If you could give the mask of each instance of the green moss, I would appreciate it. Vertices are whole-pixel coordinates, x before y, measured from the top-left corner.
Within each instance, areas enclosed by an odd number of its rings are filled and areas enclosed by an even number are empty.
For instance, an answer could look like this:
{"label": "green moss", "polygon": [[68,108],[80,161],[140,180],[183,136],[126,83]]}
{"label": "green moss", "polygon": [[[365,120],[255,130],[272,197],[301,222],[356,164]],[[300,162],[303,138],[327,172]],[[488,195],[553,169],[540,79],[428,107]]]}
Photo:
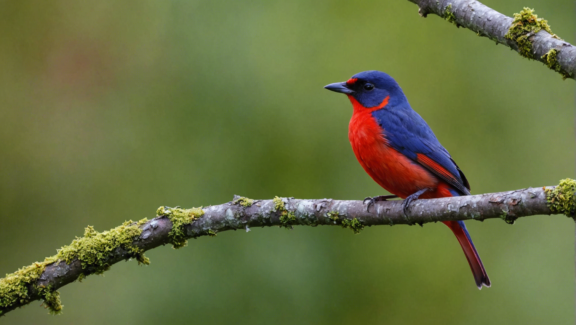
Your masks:
{"label": "green moss", "polygon": [[329,212],[327,213],[327,217],[335,222],[335,223],[340,219],[339,214],[338,212],[334,211],[333,212]]}
{"label": "green moss", "polygon": [[450,23],[454,24],[456,27],[460,27],[460,25],[456,22],[456,18],[452,10],[452,4],[450,4],[445,8],[444,15],[444,19]]}
{"label": "green moss", "polygon": [[284,203],[280,197],[276,196],[273,200],[273,201],[275,205],[275,210],[278,211],[285,211],[285,208]]}
{"label": "green moss", "polygon": [[343,218],[341,222],[342,227],[344,228],[351,229],[355,234],[359,234],[364,228],[364,226],[361,222],[361,221],[356,218],[351,219],[353,220]]}
{"label": "green moss", "polygon": [[149,260],[138,247],[132,245],[132,242],[139,237],[142,232],[137,223],[130,221],[126,221],[120,226],[104,232],[96,232],[92,226],[87,226],[83,237],[77,238],[69,245],[65,246],[58,250],[57,259],[63,260],[69,263],[76,259],[80,261],[84,270],[89,267],[93,270],[93,273],[100,274],[109,269],[110,265],[108,258],[111,253],[116,249],[121,247],[129,251],[138,260],[139,264],[150,264]]}
{"label": "green moss", "polygon": [[346,229],[350,229],[356,234],[360,233],[364,228],[364,226],[361,221],[356,218],[351,219],[351,220],[346,218],[345,216],[340,216],[338,212],[334,211],[327,213],[327,217],[332,220],[333,220],[334,224],[336,224],[340,223],[341,227]]}
{"label": "green moss", "polygon": [[253,205],[254,201],[255,200],[251,199],[245,197],[241,197],[236,199],[233,201],[233,204],[240,204],[240,205],[245,207],[249,207]]}
{"label": "green moss", "polygon": [[541,57],[546,63],[549,68],[559,72],[561,68],[557,60],[557,55],[558,51],[555,49],[551,49],[545,54]]}
{"label": "green moss", "polygon": [[214,230],[210,229],[207,231],[208,236],[213,237],[217,236],[217,234]]}
{"label": "green moss", "polygon": [[[22,268],[11,274],[7,274],[5,278],[0,279],[0,311],[3,309],[8,308],[18,303],[24,304],[30,301],[29,292],[29,287],[33,286],[40,277],[48,263],[46,261],[41,263],[36,262],[29,266]],[[52,263],[54,260],[50,260]]]}
{"label": "green moss", "polygon": [[576,218],[576,199],[575,195],[576,189],[576,181],[572,179],[564,179],[560,181],[560,184],[553,189],[547,188],[545,190],[547,197],[547,204],[550,209],[552,213],[561,213],[569,217]]}
{"label": "green moss", "polygon": [[202,216],[204,212],[201,207],[199,208],[184,209],[177,207],[173,208],[162,206],[157,209],[157,216],[164,216],[169,218],[173,224],[172,229],[169,234],[170,241],[175,249],[181,248],[187,245],[187,237],[184,230],[184,226],[191,223],[196,219]]}
{"label": "green moss", "polygon": [[285,205],[282,199],[276,196],[273,200],[273,201],[275,205],[275,209],[274,210],[280,214],[280,219],[279,217],[280,223],[281,223],[280,228],[292,229],[297,220],[295,215],[292,211],[288,211],[285,207]]}
{"label": "green moss", "polygon": [[541,58],[548,67],[553,70],[560,73],[563,77],[563,79],[569,78],[570,74],[562,70],[562,68],[560,64],[557,59],[557,56],[559,52],[559,50],[554,49],[550,49],[547,53],[542,56]]}
{"label": "green moss", "polygon": [[[7,274],[5,278],[0,279],[0,310],[9,308],[15,304],[25,304],[31,300],[29,288],[35,290],[44,301],[51,314],[59,314],[62,309],[59,293],[49,288],[36,286],[37,281],[48,265],[61,260],[69,263],[76,259],[81,262],[82,269],[94,273],[100,274],[109,269],[110,265],[108,260],[112,252],[118,248],[123,248],[130,252],[132,256],[136,258],[140,264],[150,264],[149,260],[138,247],[132,245],[133,241],[139,237],[142,231],[139,226],[146,222],[146,218],[136,222],[128,221],[112,230],[99,233],[90,226],[86,228],[84,236],[76,239],[70,244],[59,249],[56,255],[47,258],[42,262],[37,262],[21,269],[11,274]],[[79,279],[83,279],[86,273],[81,273]]]}
{"label": "green moss", "polygon": [[502,211],[502,215],[501,213],[500,218],[506,222],[506,223],[511,225],[514,224],[517,219],[517,217],[510,216],[506,211]]}
{"label": "green moss", "polygon": [[60,295],[58,291],[51,290],[49,286],[45,288],[39,288],[39,293],[43,298],[44,302],[44,306],[48,309],[50,314],[56,315],[61,313],[64,306],[61,304]]}
{"label": "green moss", "polygon": [[545,30],[553,36],[557,38],[557,36],[552,32],[548,23],[545,19],[539,18],[534,14],[534,10],[526,7],[519,13],[515,13],[513,22],[504,38],[506,38],[515,41],[518,45],[520,54],[530,59],[534,59],[532,48],[533,45],[529,37],[531,37],[541,30]]}
{"label": "green moss", "polygon": [[[516,42],[518,46],[518,50],[521,55],[530,59],[535,59],[533,51],[533,44],[530,37],[532,37],[541,30],[545,30],[553,37],[557,39],[561,39],[553,33],[548,23],[545,19],[539,18],[534,14],[534,10],[526,7],[519,13],[514,14],[514,20],[505,37]],[[563,71],[561,66],[556,58],[560,50],[555,49],[551,49],[540,58],[549,68],[561,74],[564,79],[571,77],[570,73]]]}
{"label": "green moss", "polygon": [[294,214],[294,213],[287,211],[283,211],[281,216],[280,217],[281,227],[289,229],[292,229],[292,224],[293,226],[296,222],[296,218]]}

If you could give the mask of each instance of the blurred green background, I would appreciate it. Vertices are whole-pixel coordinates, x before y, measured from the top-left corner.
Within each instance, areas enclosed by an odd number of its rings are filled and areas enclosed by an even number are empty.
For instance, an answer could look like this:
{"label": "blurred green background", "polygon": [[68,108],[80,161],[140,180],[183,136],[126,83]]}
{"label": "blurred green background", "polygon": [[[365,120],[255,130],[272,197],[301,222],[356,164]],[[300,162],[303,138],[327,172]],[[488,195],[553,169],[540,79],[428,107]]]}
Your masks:
{"label": "blurred green background", "polygon": [[[0,19],[0,275],[53,254],[90,225],[103,232],[127,220],[154,216],[158,205],[203,206],[230,201],[235,193],[257,199],[276,197],[357,199],[385,193],[364,172],[354,157],[346,136],[352,109],[346,97],[323,90],[325,84],[343,80],[360,71],[375,69],[388,72],[401,84],[415,110],[423,116],[469,178],[474,194],[556,184],[561,178],[574,177],[574,83],[500,45],[432,16],[420,19],[415,5],[406,1],[105,1],[89,2],[57,1],[1,1]],[[213,238],[202,238],[177,251],[167,246],[148,252],[152,265],[139,268],[135,262],[119,263],[103,276],[94,276],[60,289],[65,307],[62,316],[49,316],[37,301],[2,318],[0,322],[14,324],[475,324],[560,324],[574,321],[574,223],[562,216],[522,218],[512,227],[499,220],[467,223],[492,281],[492,288],[478,291],[460,248],[448,228],[438,223],[417,227],[372,227],[357,235],[338,227],[253,229],[252,233],[224,232]],[[528,5],[549,21],[555,33],[574,44],[574,1],[516,0],[484,3],[509,16]]]}

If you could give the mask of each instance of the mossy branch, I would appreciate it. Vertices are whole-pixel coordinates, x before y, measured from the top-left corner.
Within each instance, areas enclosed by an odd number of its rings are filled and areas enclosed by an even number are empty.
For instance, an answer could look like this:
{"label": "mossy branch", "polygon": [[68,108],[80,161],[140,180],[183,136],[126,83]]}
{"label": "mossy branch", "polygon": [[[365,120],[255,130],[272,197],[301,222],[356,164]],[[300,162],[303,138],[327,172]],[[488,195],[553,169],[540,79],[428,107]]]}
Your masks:
{"label": "mossy branch", "polygon": [[473,31],[479,36],[487,37],[498,44],[504,44],[526,58],[542,62],[551,69],[561,74],[563,78],[576,78],[576,47],[561,39],[553,33],[547,21],[535,15],[533,9],[525,8],[518,13],[515,13],[513,18],[502,14],[474,0],[408,0],[418,5],[420,15],[425,17],[429,14],[435,14],[454,24],[458,27],[464,27]]}
{"label": "mossy branch", "polygon": [[150,264],[143,252],[165,244],[172,244],[175,249],[185,246],[188,239],[204,236],[216,236],[219,232],[239,229],[249,231],[251,227],[277,226],[290,229],[296,225],[316,226],[323,225],[336,225],[359,233],[365,226],[406,224],[410,225],[441,221],[474,219],[480,221],[491,218],[499,218],[511,224],[519,217],[547,214],[565,214],[573,217],[576,212],[576,180],[565,179],[557,186],[525,189],[507,192],[427,200],[417,200],[411,204],[407,216],[402,214],[402,201],[377,202],[368,212],[362,201],[350,201],[326,199],[313,200],[276,197],[271,200],[254,200],[235,196],[233,201],[219,205],[192,209],[160,207],[152,220],[144,219],[137,222],[127,221],[117,228],[100,233],[90,227],[86,228],[84,236],[76,239],[69,245],[59,249],[56,255],[21,269],[0,279],[0,316],[36,300],[43,300],[50,313],[58,313],[63,309],[57,289],[76,280],[80,281],[90,274],[102,274],[114,264],[123,260],[135,259],[141,264]]}

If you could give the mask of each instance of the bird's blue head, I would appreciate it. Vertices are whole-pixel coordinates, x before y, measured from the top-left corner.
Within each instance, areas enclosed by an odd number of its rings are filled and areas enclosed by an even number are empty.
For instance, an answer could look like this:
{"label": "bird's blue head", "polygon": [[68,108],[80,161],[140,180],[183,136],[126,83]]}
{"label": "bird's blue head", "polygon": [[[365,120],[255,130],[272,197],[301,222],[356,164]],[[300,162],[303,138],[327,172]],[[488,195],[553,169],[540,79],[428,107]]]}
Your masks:
{"label": "bird's blue head", "polygon": [[330,84],[324,87],[329,90],[345,94],[354,99],[365,108],[372,109],[377,109],[382,108],[388,104],[394,106],[406,102],[406,98],[402,90],[395,80],[387,74],[379,71],[372,70],[358,73],[347,81]]}

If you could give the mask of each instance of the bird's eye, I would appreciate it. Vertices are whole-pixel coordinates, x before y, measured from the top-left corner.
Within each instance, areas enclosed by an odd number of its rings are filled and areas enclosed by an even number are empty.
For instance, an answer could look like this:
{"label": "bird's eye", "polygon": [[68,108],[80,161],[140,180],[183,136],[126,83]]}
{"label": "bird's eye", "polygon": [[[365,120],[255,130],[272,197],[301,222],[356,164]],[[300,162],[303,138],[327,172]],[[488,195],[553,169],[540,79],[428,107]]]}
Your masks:
{"label": "bird's eye", "polygon": [[370,83],[366,83],[364,86],[364,89],[368,91],[372,91],[370,90],[374,89],[374,85]]}

